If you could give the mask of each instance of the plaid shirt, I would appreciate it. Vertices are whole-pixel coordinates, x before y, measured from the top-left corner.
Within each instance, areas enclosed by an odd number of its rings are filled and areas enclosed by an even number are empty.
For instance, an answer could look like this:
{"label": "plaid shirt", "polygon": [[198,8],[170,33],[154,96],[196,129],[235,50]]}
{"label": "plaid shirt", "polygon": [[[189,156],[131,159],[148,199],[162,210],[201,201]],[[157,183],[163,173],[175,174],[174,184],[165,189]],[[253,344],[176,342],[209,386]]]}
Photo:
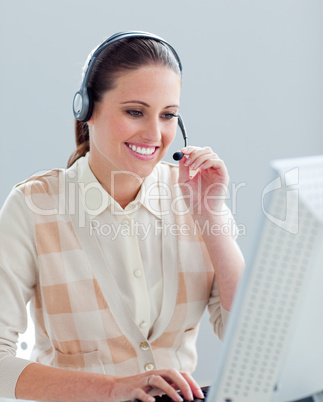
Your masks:
{"label": "plaid shirt", "polygon": [[[21,327],[21,302],[27,302],[32,294],[32,311],[36,329],[36,340],[33,356],[37,362],[61,368],[96,372],[122,376],[132,375],[156,368],[172,368],[191,373],[196,365],[196,352],[195,345],[200,319],[207,305],[215,333],[222,338],[227,313],[221,306],[212,265],[202,238],[189,213],[174,213],[174,200],[176,200],[176,211],[185,211],[185,206],[177,181],[179,168],[165,163],[157,164],[158,180],[170,189],[172,196],[161,199],[163,215],[163,259],[165,259],[164,292],[161,313],[147,338],[135,322],[109,270],[109,261],[105,260],[95,236],[89,236],[91,223],[85,210],[79,191],[76,164],[66,170],[54,170],[28,180],[15,188],[11,197],[18,197],[24,210],[25,219],[29,221],[29,233],[24,233],[20,236],[32,236],[36,256],[33,269],[22,274],[21,282],[11,283],[15,273],[11,273],[10,264],[5,261],[1,263],[6,271],[4,285],[15,294],[20,293],[13,310],[17,316],[9,322],[15,337],[9,340],[12,344]],[[11,396],[18,376],[28,362],[13,364],[15,358],[0,344],[0,373],[12,364],[12,368],[4,396]],[[3,310],[0,314],[0,326],[5,320]],[[16,249],[19,254],[19,240]],[[0,331],[0,338],[4,338]]]}

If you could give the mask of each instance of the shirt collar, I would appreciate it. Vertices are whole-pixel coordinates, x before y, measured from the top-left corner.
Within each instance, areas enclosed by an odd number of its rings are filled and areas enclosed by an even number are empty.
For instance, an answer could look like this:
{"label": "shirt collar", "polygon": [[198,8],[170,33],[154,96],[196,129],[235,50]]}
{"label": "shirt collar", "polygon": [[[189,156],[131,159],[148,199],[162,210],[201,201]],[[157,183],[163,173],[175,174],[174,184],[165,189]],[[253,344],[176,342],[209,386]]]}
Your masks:
{"label": "shirt collar", "polygon": [[[158,167],[156,166],[153,171],[143,182],[139,192],[136,198],[133,202],[139,202],[141,206],[145,208],[156,217],[160,219],[162,218],[161,208],[160,201],[160,184],[158,171]],[[131,202],[127,207],[131,206]]]}
{"label": "shirt collar", "polygon": [[159,177],[157,166],[153,171],[143,182],[139,192],[134,200],[123,210],[121,207],[107,191],[101,185],[93,173],[89,165],[89,152],[83,157],[79,158],[77,162],[77,167],[78,181],[83,200],[83,204],[86,211],[92,220],[108,208],[109,208],[119,215],[130,215],[142,207],[146,208],[151,213],[161,220],[160,191]]}

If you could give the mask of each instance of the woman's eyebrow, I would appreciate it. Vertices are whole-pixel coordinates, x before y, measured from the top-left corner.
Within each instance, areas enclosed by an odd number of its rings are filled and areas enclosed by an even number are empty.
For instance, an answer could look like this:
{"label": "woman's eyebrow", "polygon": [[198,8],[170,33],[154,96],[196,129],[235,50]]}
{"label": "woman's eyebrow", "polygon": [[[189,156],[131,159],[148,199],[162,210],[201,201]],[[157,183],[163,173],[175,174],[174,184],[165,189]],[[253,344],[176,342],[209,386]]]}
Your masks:
{"label": "woman's eyebrow", "polygon": [[143,105],[147,107],[150,107],[150,105],[144,102],[137,100],[131,100],[129,101],[121,102],[121,104],[136,103]]}
{"label": "woman's eyebrow", "polygon": [[175,105],[171,105],[164,107],[167,108],[179,108],[179,105],[177,104],[173,104]]}
{"label": "woman's eyebrow", "polygon": [[[137,100],[131,100],[129,101],[121,102],[121,104],[135,103],[140,104],[147,107],[150,107],[150,105],[145,102]],[[170,105],[165,107],[165,109],[170,108],[179,108],[179,105],[175,104],[174,105]]]}

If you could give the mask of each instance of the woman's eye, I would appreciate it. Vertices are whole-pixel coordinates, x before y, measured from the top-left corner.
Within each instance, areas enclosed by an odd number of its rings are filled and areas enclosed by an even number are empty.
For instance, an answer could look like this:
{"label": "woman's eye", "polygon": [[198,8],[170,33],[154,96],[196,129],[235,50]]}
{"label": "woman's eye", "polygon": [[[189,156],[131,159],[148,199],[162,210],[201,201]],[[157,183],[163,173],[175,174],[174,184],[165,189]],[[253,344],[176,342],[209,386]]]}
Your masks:
{"label": "woman's eye", "polygon": [[163,117],[168,120],[170,120],[179,116],[175,115],[177,114],[171,113],[167,113],[169,114],[164,114]]}
{"label": "woman's eye", "polygon": [[134,117],[138,117],[142,116],[142,112],[141,111],[131,110],[127,110],[127,113]]}

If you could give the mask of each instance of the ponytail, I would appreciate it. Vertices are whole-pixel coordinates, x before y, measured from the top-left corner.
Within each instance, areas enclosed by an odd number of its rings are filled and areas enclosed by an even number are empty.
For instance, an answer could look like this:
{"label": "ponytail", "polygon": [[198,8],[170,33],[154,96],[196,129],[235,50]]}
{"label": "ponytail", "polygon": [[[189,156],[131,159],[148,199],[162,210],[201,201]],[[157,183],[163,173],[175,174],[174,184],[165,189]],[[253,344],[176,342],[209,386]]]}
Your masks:
{"label": "ponytail", "polygon": [[75,119],[75,138],[77,147],[75,151],[72,153],[68,161],[67,168],[68,168],[74,164],[76,160],[83,156],[88,152],[90,148],[89,141],[89,133],[88,124],[86,123],[81,122]]}

